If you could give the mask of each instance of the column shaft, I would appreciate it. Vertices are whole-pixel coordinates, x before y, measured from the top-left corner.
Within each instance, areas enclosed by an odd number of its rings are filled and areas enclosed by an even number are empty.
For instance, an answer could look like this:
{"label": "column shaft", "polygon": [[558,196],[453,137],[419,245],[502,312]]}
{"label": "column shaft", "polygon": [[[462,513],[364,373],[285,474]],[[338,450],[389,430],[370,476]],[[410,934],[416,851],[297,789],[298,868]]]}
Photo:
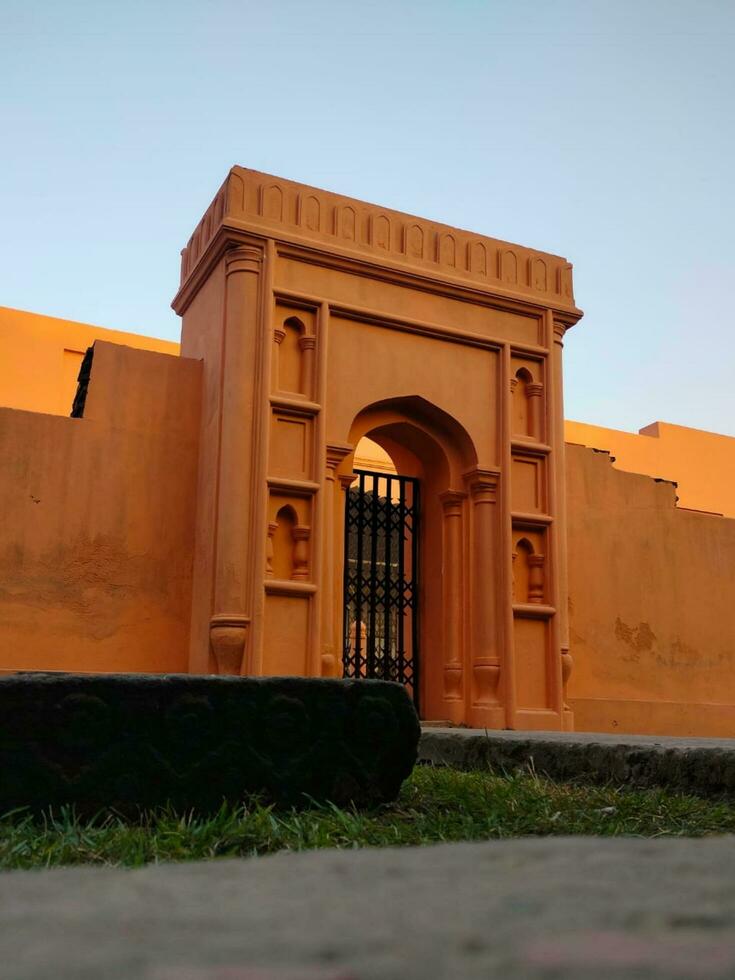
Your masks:
{"label": "column shaft", "polygon": [[467,475],[473,509],[472,532],[472,543],[473,592],[472,599],[472,696],[471,703],[475,705],[496,705],[498,701],[498,690],[500,667],[497,645],[497,594],[499,582],[496,571],[499,566],[496,530],[497,476],[491,472],[476,471]]}
{"label": "column shaft", "polygon": [[260,273],[263,255],[262,249],[251,246],[237,246],[226,254],[226,296],[223,355],[222,395],[213,602],[213,613],[210,625],[210,641],[220,673],[242,673],[248,630],[252,615],[250,587],[253,571],[248,566],[252,553],[252,534],[250,506],[257,474],[253,472],[253,437],[255,421],[259,414],[255,401],[256,374],[252,370],[258,347]]}
{"label": "column shaft", "polygon": [[463,658],[462,552],[463,504],[466,495],[453,491],[448,491],[441,495],[443,519],[442,589],[444,621],[443,637],[444,655],[444,673],[443,692],[445,702],[462,701],[464,693]]}
{"label": "column shaft", "polygon": [[323,616],[321,656],[321,673],[325,676],[339,676],[341,672],[341,642],[337,634],[337,591],[340,585],[338,571],[341,567],[340,556],[337,549],[337,541],[342,539],[337,530],[343,520],[345,499],[342,487],[338,488],[336,471],[341,462],[352,452],[352,445],[327,445],[326,454],[325,508],[324,549],[325,559],[323,569],[322,601]]}

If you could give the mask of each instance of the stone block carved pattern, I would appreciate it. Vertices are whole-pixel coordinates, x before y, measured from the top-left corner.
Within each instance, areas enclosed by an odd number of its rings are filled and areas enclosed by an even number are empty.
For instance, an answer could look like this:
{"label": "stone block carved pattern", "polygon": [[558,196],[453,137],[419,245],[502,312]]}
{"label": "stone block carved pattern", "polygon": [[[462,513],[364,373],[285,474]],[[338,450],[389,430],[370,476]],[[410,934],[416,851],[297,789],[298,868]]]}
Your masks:
{"label": "stone block carved pattern", "polygon": [[282,228],[292,237],[314,243],[329,243],[415,266],[434,268],[476,283],[495,284],[519,293],[547,295],[556,304],[573,305],[572,266],[563,258],[508,243],[362,202],[240,167],[234,167],[182,252],[181,280],[186,281],[209,242],[220,226],[229,221],[244,222],[255,230]]}
{"label": "stone block carved pattern", "polygon": [[381,681],[348,681],[318,678],[263,678],[131,675],[18,674],[0,678],[0,811],[26,806],[35,812],[68,804],[87,815],[109,807],[126,814],[168,804],[182,810],[213,811],[225,800],[236,805],[247,793],[258,792],[275,801],[299,804],[307,797],[343,804],[371,805],[394,799],[416,760],[420,727],[412,704],[403,686]]}

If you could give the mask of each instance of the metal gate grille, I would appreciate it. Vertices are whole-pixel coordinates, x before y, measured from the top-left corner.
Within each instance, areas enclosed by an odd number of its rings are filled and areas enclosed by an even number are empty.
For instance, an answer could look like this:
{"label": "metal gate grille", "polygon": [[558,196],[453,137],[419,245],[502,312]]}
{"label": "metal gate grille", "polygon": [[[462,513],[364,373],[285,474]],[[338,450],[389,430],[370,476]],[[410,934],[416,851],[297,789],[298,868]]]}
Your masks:
{"label": "metal gate grille", "polygon": [[346,678],[377,678],[400,682],[407,686],[418,709],[418,561],[419,481],[413,478],[357,469],[358,485],[350,488],[346,496],[345,537],[344,619],[343,673]]}

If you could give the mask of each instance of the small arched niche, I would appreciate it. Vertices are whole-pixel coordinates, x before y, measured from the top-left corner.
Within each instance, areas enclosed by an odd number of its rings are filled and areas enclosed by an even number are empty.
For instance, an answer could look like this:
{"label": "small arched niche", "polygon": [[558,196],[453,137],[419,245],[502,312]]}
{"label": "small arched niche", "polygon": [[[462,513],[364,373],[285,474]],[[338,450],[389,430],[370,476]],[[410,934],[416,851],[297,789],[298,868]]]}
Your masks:
{"label": "small arched niche", "polygon": [[305,334],[305,325],[298,317],[293,316],[286,319],[281,326],[283,335],[278,352],[278,386],[281,391],[296,393],[302,393],[301,349],[300,340]]}
{"label": "small arched niche", "polygon": [[294,563],[294,530],[298,523],[298,517],[293,507],[288,504],[281,507],[277,513],[272,538],[272,561],[273,577],[280,580],[289,580],[293,577]]}
{"label": "small arched niche", "polygon": [[512,398],[512,430],[514,435],[527,436],[533,436],[533,422],[527,387],[534,380],[529,370],[525,368],[519,368],[511,382]]}
{"label": "small arched niche", "polygon": [[530,572],[530,565],[529,558],[534,552],[533,546],[528,538],[522,537],[516,541],[513,554],[513,597],[515,602],[526,603],[528,599]]}
{"label": "small arched niche", "polygon": [[545,599],[545,580],[544,567],[545,557],[537,551],[529,537],[523,536],[516,541],[513,554],[513,598],[516,603],[542,604]]}

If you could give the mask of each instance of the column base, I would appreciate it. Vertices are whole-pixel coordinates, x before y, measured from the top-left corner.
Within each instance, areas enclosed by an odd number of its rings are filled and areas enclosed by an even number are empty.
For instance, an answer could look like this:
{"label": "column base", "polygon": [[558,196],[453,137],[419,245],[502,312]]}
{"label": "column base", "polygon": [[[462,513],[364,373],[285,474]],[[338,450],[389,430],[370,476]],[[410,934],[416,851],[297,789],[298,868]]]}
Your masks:
{"label": "column base", "polygon": [[241,615],[233,614],[217,614],[210,620],[210,644],[214,656],[218,674],[225,675],[241,675],[244,667],[247,634],[250,623],[249,618]]}
{"label": "column base", "polygon": [[485,729],[501,730],[506,727],[506,716],[505,709],[500,705],[473,705],[470,707],[467,721],[468,727],[475,729]]}

